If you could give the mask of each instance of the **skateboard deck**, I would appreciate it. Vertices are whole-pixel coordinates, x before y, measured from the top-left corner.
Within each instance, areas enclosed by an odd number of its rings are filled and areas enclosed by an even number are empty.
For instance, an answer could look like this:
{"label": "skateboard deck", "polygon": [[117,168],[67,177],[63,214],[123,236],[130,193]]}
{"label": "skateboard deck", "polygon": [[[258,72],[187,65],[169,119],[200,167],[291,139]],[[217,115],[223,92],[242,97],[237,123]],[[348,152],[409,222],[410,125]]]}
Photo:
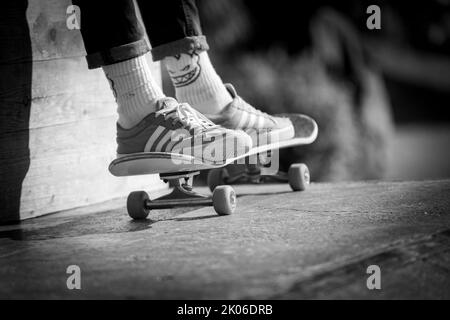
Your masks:
{"label": "skateboard deck", "polygon": [[310,144],[316,139],[318,132],[318,127],[315,121],[310,117],[303,115],[291,115],[290,118],[294,124],[295,129],[295,136],[291,139],[272,143],[254,147],[247,152],[237,157],[228,159],[224,162],[218,163],[208,162],[190,155],[176,153],[156,152],[148,152],[136,153],[122,156],[112,161],[109,167],[109,171],[116,177],[150,174],[159,174],[183,172],[196,171],[219,168],[235,163],[239,163],[239,160],[247,158],[251,156],[264,153],[273,150]]}
{"label": "skateboard deck", "polygon": [[[170,208],[180,206],[213,205],[216,212],[220,215],[227,215],[232,213],[236,206],[236,195],[233,189],[229,184],[241,177],[255,177],[265,175],[280,176],[277,172],[267,171],[266,164],[259,160],[264,159],[278,149],[310,144],[315,140],[318,134],[318,126],[312,118],[299,114],[284,114],[280,116],[289,117],[294,125],[295,129],[295,136],[291,139],[256,146],[240,156],[228,159],[224,162],[216,163],[203,160],[194,156],[176,153],[154,152],[145,152],[125,155],[113,160],[109,166],[109,170],[115,177],[151,174],[159,174],[161,179],[166,182],[170,181],[174,187],[171,193],[154,200],[150,200],[148,194],[144,191],[131,192],[127,200],[127,212],[134,219],[145,219],[151,209]],[[294,191],[304,190],[309,183],[309,171],[305,164],[294,164],[289,169],[289,173],[284,173],[283,180],[288,181]],[[202,195],[193,191],[193,177],[201,171],[210,169],[208,177],[208,184],[213,194],[209,196]],[[244,164],[246,171],[234,177],[224,177],[225,166],[234,166],[234,164],[240,165]],[[257,162],[248,165],[250,159]],[[249,172],[248,167],[252,168]]]}

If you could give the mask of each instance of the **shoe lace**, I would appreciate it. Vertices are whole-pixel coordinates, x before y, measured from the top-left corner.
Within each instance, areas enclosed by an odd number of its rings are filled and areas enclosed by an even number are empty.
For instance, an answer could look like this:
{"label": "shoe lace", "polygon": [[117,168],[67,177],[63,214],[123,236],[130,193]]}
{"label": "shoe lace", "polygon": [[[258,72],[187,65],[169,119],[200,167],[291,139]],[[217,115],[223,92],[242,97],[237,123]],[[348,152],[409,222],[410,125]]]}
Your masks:
{"label": "shoe lace", "polygon": [[219,126],[216,125],[205,116],[194,109],[186,103],[182,103],[175,105],[166,107],[156,112],[156,115],[163,116],[166,121],[171,120],[172,125],[179,123],[185,128],[189,130],[193,130],[203,132]]}

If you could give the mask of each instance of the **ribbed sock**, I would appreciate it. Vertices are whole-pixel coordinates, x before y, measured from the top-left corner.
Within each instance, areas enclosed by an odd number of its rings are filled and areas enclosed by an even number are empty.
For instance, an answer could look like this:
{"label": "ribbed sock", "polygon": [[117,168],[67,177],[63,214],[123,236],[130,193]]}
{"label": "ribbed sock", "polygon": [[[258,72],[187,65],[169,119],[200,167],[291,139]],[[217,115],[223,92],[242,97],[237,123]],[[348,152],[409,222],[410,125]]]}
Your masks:
{"label": "ribbed sock", "polygon": [[213,67],[206,51],[200,53],[184,54],[167,57],[164,60],[176,92],[176,97],[178,101],[188,103],[200,112],[206,114],[214,114],[219,112],[232,101],[232,97],[225,87],[221,79]]}
{"label": "ribbed sock", "polygon": [[151,74],[151,73],[144,54],[140,56],[129,60],[102,67],[113,91],[118,107],[117,109],[119,116],[118,122],[123,128],[128,129],[136,125],[146,116],[155,110],[156,101],[165,96]]}

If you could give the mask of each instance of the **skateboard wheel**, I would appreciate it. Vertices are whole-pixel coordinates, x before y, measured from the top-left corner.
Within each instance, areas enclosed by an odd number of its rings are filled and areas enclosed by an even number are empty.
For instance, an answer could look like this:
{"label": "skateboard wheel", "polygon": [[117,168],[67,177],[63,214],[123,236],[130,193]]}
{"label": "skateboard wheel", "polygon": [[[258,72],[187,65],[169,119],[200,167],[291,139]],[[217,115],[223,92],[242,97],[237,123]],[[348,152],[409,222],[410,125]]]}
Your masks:
{"label": "skateboard wheel", "polygon": [[151,210],[147,209],[145,204],[148,199],[149,201],[149,197],[146,191],[136,191],[130,193],[127,199],[127,210],[130,217],[136,220],[145,219],[148,215],[150,211]]}
{"label": "skateboard wheel", "polygon": [[212,198],[213,202],[213,206],[216,212],[220,215],[229,215],[233,213],[236,207],[237,200],[236,198],[236,194],[234,190],[231,186],[224,185],[222,186],[218,186],[214,189]]}
{"label": "skateboard wheel", "polygon": [[213,169],[208,172],[207,181],[208,186],[211,191],[214,191],[217,186],[225,184],[225,178],[228,177],[228,173],[226,169],[224,168],[220,168],[216,169]]}
{"label": "skateboard wheel", "polygon": [[289,184],[291,187],[293,191],[302,191],[306,190],[306,189],[310,183],[310,175],[308,167],[304,164],[303,163],[300,163],[296,164],[292,164],[289,169],[288,172],[288,178]]}

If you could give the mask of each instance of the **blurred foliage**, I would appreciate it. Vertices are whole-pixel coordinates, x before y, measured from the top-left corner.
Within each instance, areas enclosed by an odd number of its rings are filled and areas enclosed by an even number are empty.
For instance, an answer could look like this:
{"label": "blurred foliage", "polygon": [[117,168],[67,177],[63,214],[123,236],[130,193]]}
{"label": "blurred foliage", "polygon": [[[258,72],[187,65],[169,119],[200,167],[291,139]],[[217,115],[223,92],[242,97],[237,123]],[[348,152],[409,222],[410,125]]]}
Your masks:
{"label": "blurred foliage", "polygon": [[[374,36],[382,38],[393,43],[420,49],[447,54],[450,54],[450,0],[423,0],[404,2],[405,1],[380,0],[375,3],[370,0],[344,0],[340,1],[312,0],[303,0],[299,2],[282,0],[272,3],[249,0],[197,0],[200,9],[204,30],[217,50],[230,49],[240,50],[245,49],[260,50],[275,46],[281,46],[290,53],[296,53],[301,50],[307,45],[309,35],[308,30],[311,19],[323,8],[328,7],[333,9],[346,17],[358,31],[366,36]],[[377,31],[369,31],[366,27],[367,16],[366,9],[371,4],[377,4],[382,10],[382,29]]]}
{"label": "blurred foliage", "polygon": [[198,0],[197,3],[199,8],[202,24],[207,30],[208,40],[215,51],[222,52],[229,51],[234,48],[238,48],[243,45],[244,41],[250,38],[251,24],[251,18],[243,2],[238,0]]}
{"label": "blurred foliage", "polygon": [[291,162],[305,162],[309,164],[314,179],[323,181],[379,178],[383,176],[387,153],[387,145],[392,131],[388,97],[383,86],[383,82],[364,53],[359,40],[359,34],[346,17],[336,10],[319,3],[306,2],[301,13],[298,6],[294,9],[280,5],[264,6],[253,1],[204,0],[199,2],[203,28],[211,47],[210,53],[213,57],[213,61],[224,81],[233,83],[241,96],[255,106],[271,114],[284,113],[305,113],[315,118],[319,125],[319,136],[316,142],[309,146],[282,150],[280,161],[283,169],[287,169]]}
{"label": "blurred foliage", "polygon": [[[443,54],[450,54],[450,0],[432,0],[410,1],[406,3],[401,1],[392,1],[382,0],[378,5],[383,8],[382,13],[382,19],[383,26],[377,36],[396,45],[404,46],[413,49]],[[367,29],[361,28],[359,29],[367,35],[371,34]],[[365,0],[360,4],[364,5],[372,1]],[[360,16],[359,19],[364,19],[364,16]]]}

